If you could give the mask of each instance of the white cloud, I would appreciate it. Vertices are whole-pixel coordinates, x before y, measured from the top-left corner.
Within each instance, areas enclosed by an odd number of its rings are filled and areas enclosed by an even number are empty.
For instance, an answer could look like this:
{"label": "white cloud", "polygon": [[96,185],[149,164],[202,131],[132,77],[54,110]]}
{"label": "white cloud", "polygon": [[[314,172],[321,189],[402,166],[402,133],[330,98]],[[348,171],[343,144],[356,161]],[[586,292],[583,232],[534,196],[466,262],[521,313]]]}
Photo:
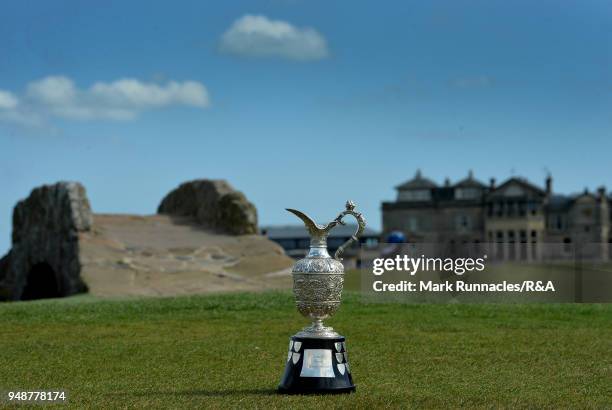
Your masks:
{"label": "white cloud", "polygon": [[77,90],[72,80],[63,76],[49,76],[40,80],[27,84],[26,91],[27,96],[41,103],[49,105],[68,105],[76,103]]}
{"label": "white cloud", "polygon": [[45,123],[44,119],[38,114],[34,112],[18,110],[16,109],[10,109],[8,110],[0,110],[0,123],[16,124],[20,126],[23,126],[31,128],[39,128],[44,127]]}
{"label": "white cloud", "polygon": [[207,89],[203,84],[193,81],[170,81],[164,84],[148,83],[129,78],[121,79],[111,82],[97,82],[88,88],[79,89],[70,78],[63,76],[49,76],[27,84],[25,93],[19,98],[8,92],[0,90],[0,120],[24,125],[41,124],[46,119],[55,117],[78,120],[102,119],[107,120],[131,120],[137,118],[140,113],[147,110],[173,106],[190,106],[204,109],[210,103]]}
{"label": "white cloud", "polygon": [[0,90],[0,110],[13,109],[18,105],[18,100],[11,92]]}
{"label": "white cloud", "polygon": [[200,107],[206,107],[209,103],[207,92],[203,85],[197,82],[187,81],[182,83],[171,81],[162,87],[156,84],[146,84],[134,79],[123,79],[110,83],[95,83],[90,90],[92,97],[109,105],[115,106],[139,108],[152,107],[158,107],[175,104],[188,105]]}
{"label": "white cloud", "polygon": [[279,20],[273,20],[261,15],[244,15],[235,21],[231,26],[222,36],[220,44],[221,51],[231,54],[250,57],[277,57],[300,61],[307,61],[323,59],[329,55],[325,38],[313,28],[306,27],[302,28],[296,27],[287,22]]}

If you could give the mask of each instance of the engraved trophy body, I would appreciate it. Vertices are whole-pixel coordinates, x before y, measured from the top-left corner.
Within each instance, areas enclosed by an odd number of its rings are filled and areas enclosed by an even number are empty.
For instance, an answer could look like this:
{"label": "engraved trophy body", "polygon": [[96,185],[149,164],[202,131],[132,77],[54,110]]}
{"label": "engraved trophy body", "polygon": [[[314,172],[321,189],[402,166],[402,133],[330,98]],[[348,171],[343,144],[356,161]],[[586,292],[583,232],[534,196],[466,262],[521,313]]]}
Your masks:
{"label": "engraved trophy body", "polygon": [[[289,393],[327,393],[350,392],[355,390],[348,361],[345,338],[331,328],[323,325],[323,320],[333,315],[340,307],[344,278],[344,268],[340,256],[346,248],[356,241],[365,228],[365,220],[362,215],[354,210],[355,204],[351,201],[347,201],[345,210],[338,215],[334,220],[326,225],[318,225],[304,213],[293,209],[287,209],[303,221],[311,237],[309,252],[304,259],[298,260],[294,265],[292,270],[294,294],[298,311],[313,322],[291,338],[285,369],[278,391]],[[333,258],[329,255],[327,247],[327,237],[334,226],[346,224],[341,220],[347,215],[355,217],[358,223],[358,228],[351,238],[338,248]]]}

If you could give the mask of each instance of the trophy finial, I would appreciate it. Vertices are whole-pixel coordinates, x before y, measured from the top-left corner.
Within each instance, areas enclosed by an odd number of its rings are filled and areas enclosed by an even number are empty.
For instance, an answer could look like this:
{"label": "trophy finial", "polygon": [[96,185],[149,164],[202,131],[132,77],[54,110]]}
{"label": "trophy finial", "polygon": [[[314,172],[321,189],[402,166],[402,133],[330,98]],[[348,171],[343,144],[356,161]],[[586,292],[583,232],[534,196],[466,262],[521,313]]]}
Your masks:
{"label": "trophy finial", "polygon": [[346,205],[345,203],[346,209],[346,210],[351,211],[356,207],[356,204],[351,200],[347,200]]}

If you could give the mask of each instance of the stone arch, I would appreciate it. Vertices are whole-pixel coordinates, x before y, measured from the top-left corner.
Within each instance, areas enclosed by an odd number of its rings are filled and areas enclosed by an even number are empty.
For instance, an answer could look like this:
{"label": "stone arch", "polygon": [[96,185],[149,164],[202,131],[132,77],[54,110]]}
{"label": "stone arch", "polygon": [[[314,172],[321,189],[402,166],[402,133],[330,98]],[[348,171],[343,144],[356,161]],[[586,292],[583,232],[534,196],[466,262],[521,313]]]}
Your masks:
{"label": "stone arch", "polygon": [[31,267],[26,277],[26,282],[21,295],[21,300],[30,300],[61,297],[60,285],[58,280],[58,276],[55,270],[47,262],[40,262]]}
{"label": "stone arch", "polygon": [[[8,254],[0,260],[0,300],[13,300],[34,299],[44,297],[62,297],[84,292],[87,288],[81,277],[80,249],[79,245],[80,233],[91,230],[92,220],[91,209],[83,186],[75,182],[60,182],[52,185],[44,185],[33,190],[27,198],[18,202],[13,212],[12,247]],[[55,286],[50,278],[55,278]]]}

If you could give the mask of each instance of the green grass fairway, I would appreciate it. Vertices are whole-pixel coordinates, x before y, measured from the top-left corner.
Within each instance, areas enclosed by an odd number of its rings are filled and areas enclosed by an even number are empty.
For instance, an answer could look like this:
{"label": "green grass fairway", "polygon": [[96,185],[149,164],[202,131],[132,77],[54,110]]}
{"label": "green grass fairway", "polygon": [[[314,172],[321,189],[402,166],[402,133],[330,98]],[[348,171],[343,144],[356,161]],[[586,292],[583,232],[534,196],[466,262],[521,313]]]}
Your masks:
{"label": "green grass fairway", "polygon": [[612,305],[412,305],[363,303],[358,293],[348,293],[337,316],[328,322],[346,336],[357,393],[349,395],[321,396],[285,396],[274,393],[285,364],[289,337],[307,323],[296,311],[289,291],[258,294],[236,294],[175,298],[104,301],[86,297],[36,302],[0,304],[0,390],[67,389],[71,406],[82,408],[136,407],[145,408],[239,408],[248,407],[339,408],[420,407],[425,408],[480,407],[612,408]]}

